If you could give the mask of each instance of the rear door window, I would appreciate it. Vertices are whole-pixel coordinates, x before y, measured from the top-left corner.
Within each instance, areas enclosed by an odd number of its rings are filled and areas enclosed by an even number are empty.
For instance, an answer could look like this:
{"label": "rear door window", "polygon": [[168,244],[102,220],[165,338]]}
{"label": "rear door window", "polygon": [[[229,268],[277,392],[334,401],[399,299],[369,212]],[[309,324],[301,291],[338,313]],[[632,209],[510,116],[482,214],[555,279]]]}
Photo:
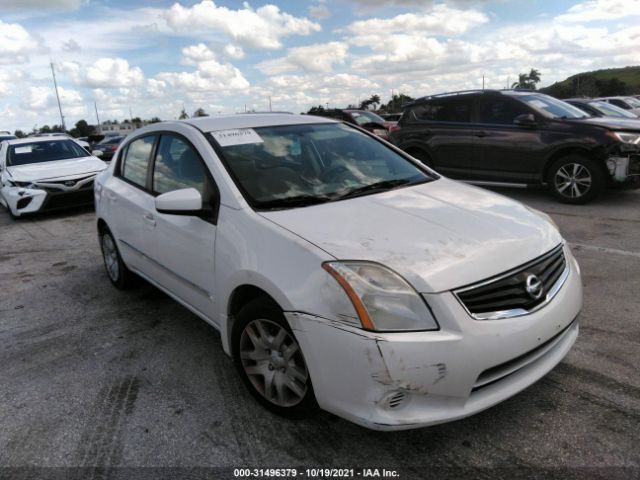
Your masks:
{"label": "rear door window", "polygon": [[144,189],[146,186],[147,175],[152,151],[157,137],[154,135],[150,135],[135,140],[128,145],[120,169],[120,176],[131,183]]}
{"label": "rear door window", "polygon": [[467,123],[471,122],[471,113],[473,102],[473,97],[466,95],[461,95],[454,97],[435,98],[423,103],[412,107],[406,116],[409,123],[432,122],[444,122]]}

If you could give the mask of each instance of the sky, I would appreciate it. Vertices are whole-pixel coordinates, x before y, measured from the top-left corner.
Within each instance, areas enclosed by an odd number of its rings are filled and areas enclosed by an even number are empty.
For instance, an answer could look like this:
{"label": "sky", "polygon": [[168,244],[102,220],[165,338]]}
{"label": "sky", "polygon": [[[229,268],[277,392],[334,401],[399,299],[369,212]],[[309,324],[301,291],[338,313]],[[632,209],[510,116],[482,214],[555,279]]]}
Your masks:
{"label": "sky", "polygon": [[245,2],[226,0],[0,0],[0,130],[30,129],[61,123],[49,64],[54,62],[67,129],[81,119],[96,124],[96,105],[100,120],[123,120],[130,117],[176,119],[184,106],[189,115],[199,107],[212,115],[270,109],[297,112],[306,111],[312,106],[346,107],[377,93],[386,102],[394,91],[417,97],[452,90],[481,88],[483,74],[486,88],[502,88],[516,80],[518,74],[536,67],[541,73],[541,87],[582,71],[640,64],[640,0],[278,0]]}

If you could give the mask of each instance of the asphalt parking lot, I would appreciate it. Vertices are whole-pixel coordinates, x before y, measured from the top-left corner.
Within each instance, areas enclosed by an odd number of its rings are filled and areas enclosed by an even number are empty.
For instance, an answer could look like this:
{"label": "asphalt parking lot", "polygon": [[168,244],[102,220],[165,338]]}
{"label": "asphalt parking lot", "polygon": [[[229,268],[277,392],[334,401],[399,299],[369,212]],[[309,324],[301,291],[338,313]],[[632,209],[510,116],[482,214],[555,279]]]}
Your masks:
{"label": "asphalt parking lot", "polygon": [[113,289],[102,269],[91,208],[16,220],[0,209],[0,461],[2,467],[290,467],[404,467],[405,478],[436,472],[472,472],[483,479],[515,467],[560,469],[567,478],[627,478],[640,475],[640,398],[640,294],[640,191],[611,191],[589,206],[559,205],[542,191],[495,189],[551,214],[574,250],[582,269],[585,294],[580,336],[569,356],[544,379],[508,401],[471,418],[421,430],[391,433],[369,431],[325,413],[297,422],[276,417],[259,406],[248,394],[222,350],[218,332],[147,283],[125,293]]}

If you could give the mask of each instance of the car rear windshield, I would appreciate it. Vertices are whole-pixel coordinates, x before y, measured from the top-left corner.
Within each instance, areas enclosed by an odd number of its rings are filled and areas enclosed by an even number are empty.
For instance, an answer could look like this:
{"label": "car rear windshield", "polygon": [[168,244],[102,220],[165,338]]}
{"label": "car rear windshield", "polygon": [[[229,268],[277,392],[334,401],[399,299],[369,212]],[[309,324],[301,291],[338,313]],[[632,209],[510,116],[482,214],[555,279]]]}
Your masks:
{"label": "car rear windshield", "polygon": [[382,143],[346,124],[333,123],[266,127],[251,129],[217,131],[210,134],[221,150],[224,163],[247,200],[256,209],[284,209],[334,201],[380,192],[434,180],[436,176],[430,174]]}
{"label": "car rear windshield", "polygon": [[588,104],[603,114],[607,116],[617,117],[624,118],[637,118],[637,116],[623,109],[612,104],[606,102],[596,101],[591,101],[593,102],[588,102]]}
{"label": "car rear windshield", "polygon": [[516,99],[524,102],[545,116],[550,118],[563,119],[575,119],[586,118],[589,116],[585,112],[565,102],[546,95],[535,94],[525,95],[513,95]]}
{"label": "car rear windshield", "polygon": [[10,145],[9,147],[7,161],[8,165],[21,165],[53,161],[69,159],[89,156],[88,152],[72,140],[52,140],[50,141],[43,141]]}

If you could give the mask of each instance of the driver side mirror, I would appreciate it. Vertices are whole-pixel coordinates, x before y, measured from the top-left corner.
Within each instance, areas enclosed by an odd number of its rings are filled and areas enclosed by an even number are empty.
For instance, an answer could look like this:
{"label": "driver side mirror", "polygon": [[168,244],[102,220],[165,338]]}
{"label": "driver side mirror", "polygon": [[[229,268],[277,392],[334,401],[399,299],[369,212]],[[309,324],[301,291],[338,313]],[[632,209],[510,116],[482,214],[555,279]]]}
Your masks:
{"label": "driver side mirror", "polygon": [[155,200],[155,208],[159,213],[188,216],[199,216],[208,214],[212,212],[210,208],[203,208],[203,204],[201,195],[195,188],[184,188],[159,195]]}
{"label": "driver side mirror", "polygon": [[530,113],[526,114],[522,114],[517,116],[513,121],[514,124],[521,126],[528,127],[532,127],[536,125],[536,120],[534,115]]}
{"label": "driver side mirror", "polygon": [[92,150],[94,151],[90,152],[92,156],[98,157],[99,158],[103,156],[103,152],[100,150]]}

